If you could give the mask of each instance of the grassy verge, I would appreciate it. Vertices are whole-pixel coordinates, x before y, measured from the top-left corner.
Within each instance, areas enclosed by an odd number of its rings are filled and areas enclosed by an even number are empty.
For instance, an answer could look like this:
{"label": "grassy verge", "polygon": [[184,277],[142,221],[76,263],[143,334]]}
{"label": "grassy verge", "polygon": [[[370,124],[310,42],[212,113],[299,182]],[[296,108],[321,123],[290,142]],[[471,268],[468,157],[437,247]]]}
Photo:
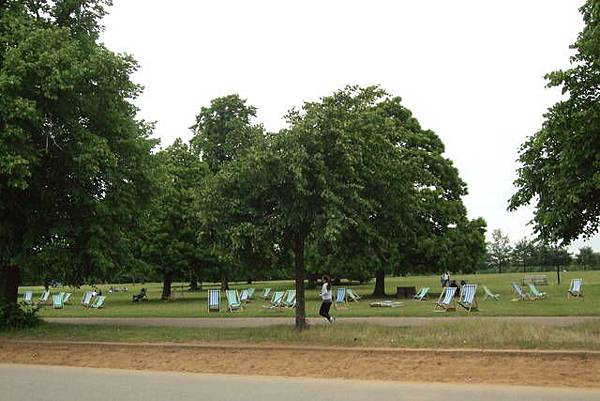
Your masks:
{"label": "grassy verge", "polygon": [[257,344],[308,345],[379,347],[520,349],[529,349],[600,350],[600,322],[581,323],[570,327],[548,327],[532,324],[517,324],[509,322],[484,322],[474,321],[443,323],[421,327],[389,327],[369,325],[350,325],[316,326],[299,333],[286,326],[281,326],[258,328],[196,328],[82,326],[46,323],[36,328],[12,332],[0,332],[0,339],[92,341],[145,342],[222,342]]}

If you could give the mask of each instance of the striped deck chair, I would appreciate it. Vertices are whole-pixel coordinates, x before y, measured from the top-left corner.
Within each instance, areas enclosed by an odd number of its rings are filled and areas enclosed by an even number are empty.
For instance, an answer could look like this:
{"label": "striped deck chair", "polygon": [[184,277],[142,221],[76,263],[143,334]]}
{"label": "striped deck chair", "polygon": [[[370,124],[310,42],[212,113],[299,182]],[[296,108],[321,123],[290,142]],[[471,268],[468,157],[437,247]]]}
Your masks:
{"label": "striped deck chair", "polygon": [[483,299],[485,300],[489,298],[495,300],[499,300],[499,294],[494,294],[487,286],[483,285],[482,287],[483,287],[485,294]]}
{"label": "striped deck chair", "polygon": [[296,306],[296,290],[288,290],[283,301],[283,306],[292,308]]}
{"label": "striped deck chair", "polygon": [[242,304],[237,290],[226,290],[226,296],[228,307],[227,305],[227,310],[232,312],[235,311],[239,311],[243,310]]}
{"label": "striped deck chair", "polygon": [[284,298],[286,293],[283,291],[275,291],[272,296],[269,306],[262,306],[265,308],[275,308],[284,306]]}
{"label": "striped deck chair", "polygon": [[523,290],[517,283],[513,282],[512,285],[513,291],[515,294],[515,298],[512,300],[530,300],[532,299],[530,295]]}
{"label": "striped deck chair", "polygon": [[218,312],[220,311],[220,290],[216,289],[209,289],[208,292],[208,311],[209,313],[213,311]]}
{"label": "striped deck chair", "polygon": [[82,298],[81,304],[85,307],[90,307],[93,296],[93,292],[92,291],[88,291],[86,292],[85,292]]}
{"label": "striped deck chair", "polygon": [[454,298],[456,291],[456,287],[444,287],[444,288],[439,298],[434,307],[434,311],[441,312],[454,311],[456,310],[456,306]]}
{"label": "striped deck chair", "polygon": [[476,298],[477,284],[464,284],[461,289],[460,298],[458,302],[458,305],[465,309],[467,312],[476,311],[478,310],[478,306]]}
{"label": "striped deck chair", "polygon": [[62,309],[64,305],[63,302],[63,296],[59,294],[57,295],[53,295],[52,297],[52,301],[53,309]]}
{"label": "striped deck chair", "polygon": [[44,291],[40,296],[40,297],[38,300],[38,304],[45,304],[47,303],[50,296],[50,292],[48,291]]}
{"label": "striped deck chair", "polygon": [[31,305],[33,302],[33,292],[31,291],[25,291],[23,297],[23,303],[27,305]]}
{"label": "striped deck chair", "polygon": [[96,309],[103,308],[104,302],[106,298],[106,296],[97,296],[93,303],[92,303],[91,307]]}
{"label": "striped deck chair", "polygon": [[541,299],[545,297],[547,293],[539,291],[535,285],[531,283],[528,284],[528,285],[531,296],[535,299]]}
{"label": "striped deck chair", "polygon": [[428,294],[430,288],[428,287],[422,287],[413,297],[414,299],[418,301],[423,301],[427,298],[427,294]]}
{"label": "striped deck chair", "polygon": [[338,288],[336,291],[335,305],[346,306],[347,302],[347,289],[345,288]]}
{"label": "striped deck chair", "polygon": [[241,303],[245,303],[249,302],[249,293],[247,289],[243,289],[240,295],[240,301]]}
{"label": "striped deck chair", "polygon": [[255,288],[248,288],[248,300],[251,300],[254,294],[255,290]]}
{"label": "striped deck chair", "polygon": [[69,302],[70,298],[72,295],[72,293],[65,293],[63,299],[63,304],[67,304]]}
{"label": "striped deck chair", "polygon": [[271,288],[265,288],[263,291],[263,292],[260,297],[264,300],[266,300],[268,299],[271,292]]}
{"label": "striped deck chair", "polygon": [[570,285],[570,287],[568,291],[567,297],[583,297],[583,293],[582,286],[583,279],[582,278],[578,278],[576,279],[572,279]]}
{"label": "striped deck chair", "polygon": [[349,298],[350,299],[355,302],[358,302],[361,298],[353,289],[349,288],[347,290],[347,294]]}

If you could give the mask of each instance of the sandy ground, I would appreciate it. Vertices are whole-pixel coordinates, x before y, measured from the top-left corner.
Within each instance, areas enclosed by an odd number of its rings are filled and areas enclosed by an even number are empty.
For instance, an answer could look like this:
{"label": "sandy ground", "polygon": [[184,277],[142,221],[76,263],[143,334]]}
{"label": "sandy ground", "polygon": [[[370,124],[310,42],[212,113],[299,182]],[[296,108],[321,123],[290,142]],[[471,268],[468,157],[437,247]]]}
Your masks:
{"label": "sandy ground", "polygon": [[352,379],[456,383],[477,383],[600,388],[600,353],[564,353],[449,351],[409,351],[366,349],[320,349],[219,346],[188,347],[175,345],[143,345],[72,343],[66,344],[29,342],[25,343],[0,342],[0,363],[12,363],[184,372],[299,377],[320,377]]}

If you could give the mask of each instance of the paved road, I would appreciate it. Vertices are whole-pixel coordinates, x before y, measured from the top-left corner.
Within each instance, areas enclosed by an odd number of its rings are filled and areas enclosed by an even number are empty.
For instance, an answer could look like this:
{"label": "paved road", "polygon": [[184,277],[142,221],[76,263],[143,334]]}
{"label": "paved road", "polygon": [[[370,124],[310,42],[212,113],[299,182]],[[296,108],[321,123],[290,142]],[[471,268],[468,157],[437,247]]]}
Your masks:
{"label": "paved road", "polygon": [[460,401],[475,399],[479,401],[506,401],[510,400],[545,401],[597,401],[600,397],[600,390],[486,385],[460,385],[339,380],[327,380],[246,376],[187,374],[123,370],[54,367],[34,365],[20,365],[0,364],[0,401],[46,401],[50,400],[71,401],[192,401],[204,400],[217,401],[308,401],[363,401],[367,400],[388,401],[425,401],[429,400]]}
{"label": "paved road", "polygon": [[[265,318],[261,317],[249,318],[238,317],[232,318],[100,318],[86,317],[84,318],[45,318],[44,320],[57,323],[120,326],[141,326],[145,327],[153,326],[188,327],[260,327],[278,325],[294,325],[294,318],[272,317]],[[348,317],[338,319],[336,324],[368,324],[401,327],[414,326],[421,326],[435,323],[478,319],[482,321],[509,321],[519,323],[532,323],[553,326],[567,326],[588,321],[600,321],[600,317],[596,316],[535,317],[470,317],[452,316],[451,320],[447,317]],[[329,324],[323,319],[310,317],[309,322],[314,325]]]}

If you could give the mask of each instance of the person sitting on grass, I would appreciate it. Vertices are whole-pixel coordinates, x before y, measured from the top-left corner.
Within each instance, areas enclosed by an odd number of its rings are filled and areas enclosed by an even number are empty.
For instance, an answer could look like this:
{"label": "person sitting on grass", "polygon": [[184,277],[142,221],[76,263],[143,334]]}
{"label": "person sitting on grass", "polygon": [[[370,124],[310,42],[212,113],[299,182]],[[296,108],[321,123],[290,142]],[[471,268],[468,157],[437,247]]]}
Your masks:
{"label": "person sitting on grass", "polygon": [[132,297],[132,302],[138,302],[143,300],[147,300],[146,293],[146,289],[144,288],[142,288],[139,294],[134,294]]}
{"label": "person sitting on grass", "polygon": [[335,317],[330,317],[329,313],[332,303],[332,291],[331,280],[329,276],[325,275],[322,279],[323,283],[320,295],[322,299],[322,303],[319,311],[319,315],[326,318],[329,323],[333,323],[335,321]]}

